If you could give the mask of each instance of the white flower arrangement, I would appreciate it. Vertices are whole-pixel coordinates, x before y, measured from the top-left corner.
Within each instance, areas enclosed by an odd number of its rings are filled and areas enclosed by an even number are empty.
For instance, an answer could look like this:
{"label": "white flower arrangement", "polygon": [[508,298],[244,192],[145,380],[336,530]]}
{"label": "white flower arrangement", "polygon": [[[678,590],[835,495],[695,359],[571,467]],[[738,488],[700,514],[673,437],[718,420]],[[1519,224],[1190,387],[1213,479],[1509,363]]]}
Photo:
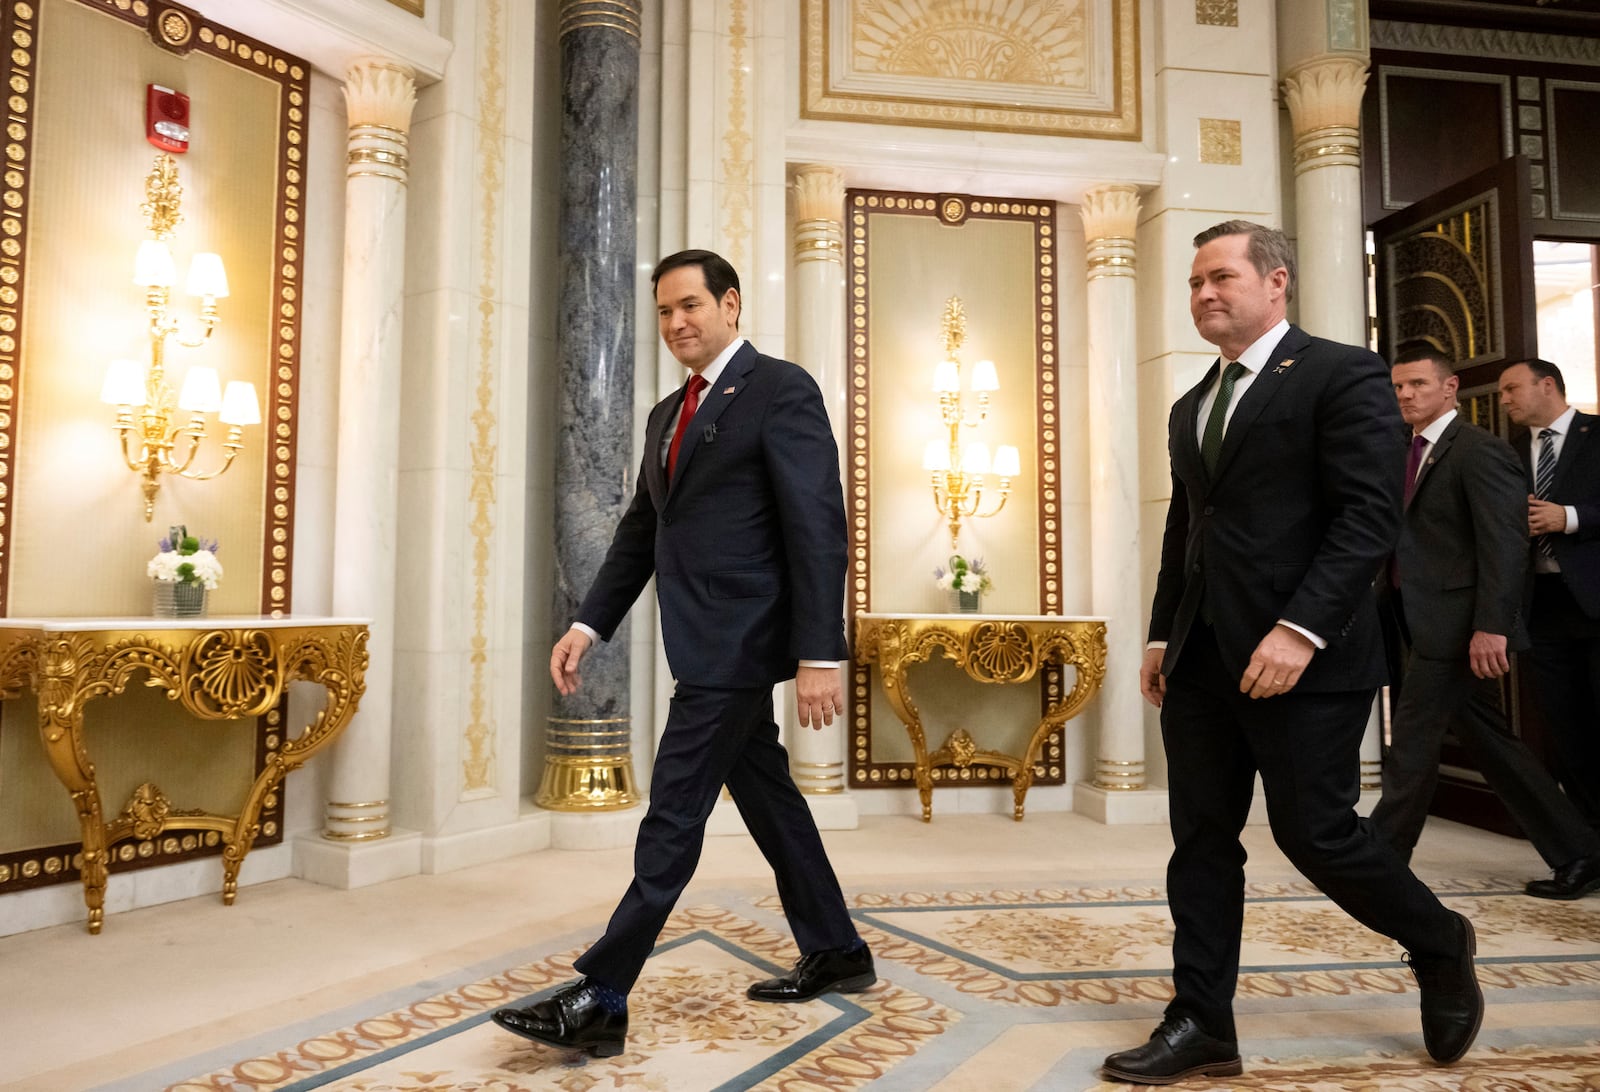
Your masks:
{"label": "white flower arrangement", "polygon": [[216,589],[223,574],[223,569],[217,557],[218,544],[215,539],[205,543],[193,536],[188,535],[186,527],[180,525],[171,528],[168,536],[159,541],[157,554],[147,563],[147,575],[154,580],[173,583],[199,584],[208,590]]}
{"label": "white flower arrangement", "polygon": [[933,570],[937,588],[969,594],[983,593],[992,589],[993,583],[982,557],[976,557],[969,562],[959,554],[950,556],[948,570],[938,566]]}

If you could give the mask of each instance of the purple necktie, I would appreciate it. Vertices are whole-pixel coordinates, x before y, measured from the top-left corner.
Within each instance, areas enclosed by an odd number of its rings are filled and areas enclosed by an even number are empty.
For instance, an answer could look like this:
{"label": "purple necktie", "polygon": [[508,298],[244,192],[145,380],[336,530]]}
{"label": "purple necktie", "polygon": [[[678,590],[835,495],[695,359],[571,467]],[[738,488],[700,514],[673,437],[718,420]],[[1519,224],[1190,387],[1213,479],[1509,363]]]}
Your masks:
{"label": "purple necktie", "polygon": [[1404,500],[1408,505],[1413,496],[1419,471],[1422,464],[1423,454],[1429,443],[1423,435],[1414,435],[1411,444],[1408,456],[1404,489]]}

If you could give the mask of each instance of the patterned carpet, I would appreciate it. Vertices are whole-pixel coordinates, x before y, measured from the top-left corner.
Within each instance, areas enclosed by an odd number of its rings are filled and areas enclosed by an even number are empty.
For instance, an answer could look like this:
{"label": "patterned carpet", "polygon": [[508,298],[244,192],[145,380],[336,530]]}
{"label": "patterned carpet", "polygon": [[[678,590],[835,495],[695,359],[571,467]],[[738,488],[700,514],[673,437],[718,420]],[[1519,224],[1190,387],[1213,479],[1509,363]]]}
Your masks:
{"label": "patterned carpet", "polygon": [[[368,1092],[454,1092],[770,1090],[777,1092],[1127,1089],[1097,1078],[1103,1055],[1144,1039],[1171,993],[1167,960],[1172,927],[1160,888],[918,891],[855,894],[851,908],[875,953],[880,980],[869,992],[787,1007],[746,1001],[744,984],[790,966],[795,955],[774,898],[723,897],[676,913],[633,995],[628,1050],[602,1061],[524,1042],[487,1021],[492,1009],[538,997],[569,979],[586,936],[441,979],[242,1044],[222,1057],[196,1058],[187,1080],[154,1082],[177,1092],[261,1092],[320,1088]],[[1304,883],[1251,885],[1237,1010],[1246,1068],[1242,1077],[1184,1083],[1193,1089],[1394,1090],[1600,1090],[1600,898],[1557,904],[1528,898],[1508,879],[1436,888],[1448,904],[1474,920],[1488,1013],[1475,1049],[1454,1068],[1433,1067],[1422,1051],[1415,984],[1391,941],[1362,929]]]}

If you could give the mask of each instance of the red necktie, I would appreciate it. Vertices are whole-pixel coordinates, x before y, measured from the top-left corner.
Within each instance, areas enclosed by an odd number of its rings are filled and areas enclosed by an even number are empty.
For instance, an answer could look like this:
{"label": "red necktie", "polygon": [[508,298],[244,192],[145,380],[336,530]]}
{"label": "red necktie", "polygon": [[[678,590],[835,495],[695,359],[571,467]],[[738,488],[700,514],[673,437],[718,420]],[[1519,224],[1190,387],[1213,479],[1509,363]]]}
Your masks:
{"label": "red necktie", "polygon": [[691,421],[697,410],[701,393],[708,384],[702,375],[695,374],[688,381],[685,397],[668,453],[667,464],[667,476],[670,483],[673,476],[681,443]]}

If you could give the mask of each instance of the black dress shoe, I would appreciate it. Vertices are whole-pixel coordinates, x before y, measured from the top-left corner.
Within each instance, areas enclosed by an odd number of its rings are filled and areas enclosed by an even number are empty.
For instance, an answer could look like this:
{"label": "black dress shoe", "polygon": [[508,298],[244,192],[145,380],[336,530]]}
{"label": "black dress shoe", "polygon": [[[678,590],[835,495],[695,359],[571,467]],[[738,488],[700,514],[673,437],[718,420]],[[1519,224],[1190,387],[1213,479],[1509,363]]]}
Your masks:
{"label": "black dress shoe", "polygon": [[524,1038],[564,1048],[585,1050],[595,1057],[611,1057],[622,1053],[628,1025],[627,1013],[612,1014],[601,1005],[596,988],[585,979],[563,987],[546,999],[522,1008],[503,1008],[492,1013],[492,1020],[501,1027]]}
{"label": "black dress shoe", "polygon": [[1236,1042],[1218,1039],[1207,1034],[1194,1019],[1187,1016],[1166,1016],[1144,1045],[1107,1056],[1102,1067],[1102,1076],[1139,1084],[1156,1085],[1172,1084],[1192,1076],[1233,1076],[1241,1074],[1243,1069]]}
{"label": "black dress shoe", "polygon": [[1418,982],[1421,994],[1421,1019],[1425,1045],[1430,1057],[1442,1064],[1450,1064],[1461,1058],[1471,1046],[1480,1028],[1484,1011],[1484,998],[1476,978],[1473,960],[1476,945],[1474,927],[1465,916],[1454,914],[1461,926],[1460,949],[1452,956],[1416,958],[1408,954],[1406,958]]}
{"label": "black dress shoe", "polygon": [[863,944],[860,948],[848,952],[840,949],[826,950],[803,955],[789,974],[755,983],[746,989],[749,999],[766,1002],[804,1002],[828,992],[854,993],[869,989],[877,979],[870,950]]}
{"label": "black dress shoe", "polygon": [[1600,889],[1600,855],[1578,858],[1555,870],[1552,878],[1528,881],[1524,892],[1531,897],[1569,901],[1581,898]]}

